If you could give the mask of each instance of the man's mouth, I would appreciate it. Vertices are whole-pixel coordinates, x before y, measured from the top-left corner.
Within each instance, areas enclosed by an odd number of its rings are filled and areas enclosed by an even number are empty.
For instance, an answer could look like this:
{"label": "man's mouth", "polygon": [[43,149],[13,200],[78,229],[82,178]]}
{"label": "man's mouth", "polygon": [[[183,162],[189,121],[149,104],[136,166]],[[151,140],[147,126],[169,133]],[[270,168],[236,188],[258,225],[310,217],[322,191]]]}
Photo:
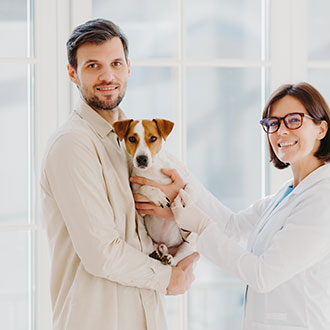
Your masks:
{"label": "man's mouth", "polygon": [[110,91],[114,90],[118,88],[118,86],[113,86],[115,87],[97,87],[96,89],[100,91]]}

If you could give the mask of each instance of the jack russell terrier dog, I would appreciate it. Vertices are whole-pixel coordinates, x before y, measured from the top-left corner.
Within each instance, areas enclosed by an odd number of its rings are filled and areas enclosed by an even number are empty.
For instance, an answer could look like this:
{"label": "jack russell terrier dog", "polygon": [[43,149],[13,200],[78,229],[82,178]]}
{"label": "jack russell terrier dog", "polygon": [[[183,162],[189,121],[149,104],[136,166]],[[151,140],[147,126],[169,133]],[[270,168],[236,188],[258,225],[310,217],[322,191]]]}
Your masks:
{"label": "jack russell terrier dog", "polygon": [[[139,176],[148,178],[162,184],[171,184],[171,179],[160,171],[163,167],[168,169],[177,167],[173,163],[173,159],[170,160],[167,153],[162,149],[162,141],[166,139],[173,129],[174,123],[165,119],[139,120],[128,119],[114,122],[112,125],[120,141],[124,140],[128,155],[130,172],[131,176]],[[155,245],[155,250],[149,256],[159,260],[164,264],[176,265],[181,260],[193,252],[189,244],[183,237],[184,234],[173,220],[164,219],[151,215],[145,215],[144,220],[145,226],[149,236],[151,237]],[[165,194],[159,189],[155,187],[144,185],[132,184],[132,188],[133,192],[143,195],[157,205],[163,207],[170,207],[169,200]]]}

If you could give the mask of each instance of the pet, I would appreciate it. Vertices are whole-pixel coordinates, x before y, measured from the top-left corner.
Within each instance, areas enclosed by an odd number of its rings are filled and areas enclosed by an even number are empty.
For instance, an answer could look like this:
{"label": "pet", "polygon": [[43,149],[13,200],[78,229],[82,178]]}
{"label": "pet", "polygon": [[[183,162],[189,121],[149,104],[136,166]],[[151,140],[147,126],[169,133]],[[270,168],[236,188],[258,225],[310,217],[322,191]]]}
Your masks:
{"label": "pet", "polygon": [[[114,122],[112,126],[120,141],[124,140],[126,149],[128,155],[130,171],[131,176],[140,176],[148,178],[162,184],[170,184],[172,180],[161,172],[162,168],[172,169],[177,167],[173,163],[173,159],[170,160],[167,153],[162,149],[162,141],[165,141],[173,129],[174,123],[166,119],[140,120],[127,119]],[[191,247],[184,237],[186,233],[181,230],[173,220],[159,218],[152,215],[145,215],[144,220],[145,226],[149,236],[153,239],[156,249],[149,255],[165,264],[175,265],[181,260],[193,252]],[[170,207],[169,200],[165,194],[159,189],[155,187],[144,185],[132,184],[133,193],[137,193],[145,196],[155,204],[162,207]]]}

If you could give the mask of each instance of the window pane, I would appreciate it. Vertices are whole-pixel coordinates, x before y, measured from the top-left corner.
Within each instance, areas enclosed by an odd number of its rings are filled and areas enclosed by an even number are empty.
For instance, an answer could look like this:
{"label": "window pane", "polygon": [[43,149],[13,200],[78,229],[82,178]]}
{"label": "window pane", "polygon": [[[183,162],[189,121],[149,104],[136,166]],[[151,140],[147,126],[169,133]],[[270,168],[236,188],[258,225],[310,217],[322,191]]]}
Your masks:
{"label": "window pane", "polygon": [[185,0],[186,34],[186,47],[187,57],[197,59],[231,58],[238,59],[260,59],[261,55],[261,0],[242,0],[238,1],[218,0],[204,0],[202,4],[199,0]]}
{"label": "window pane", "polygon": [[176,10],[177,4],[177,0],[141,0],[137,1],[125,0],[120,1],[120,6],[117,1],[101,0],[93,0],[93,17],[96,18],[100,17],[108,19],[118,24],[128,38],[131,58],[156,58],[173,57],[177,56],[177,30],[178,28],[176,20],[177,16]]}
{"label": "window pane", "polygon": [[[176,92],[176,70],[171,68],[147,67],[134,67],[131,72],[126,95],[121,105],[121,107],[129,118],[138,119],[146,119],[161,118],[168,119],[176,123],[178,115]],[[176,155],[177,149],[177,130],[175,126],[173,131],[166,142],[166,149]]]}
{"label": "window pane", "polygon": [[308,72],[308,80],[322,95],[325,99],[328,105],[330,106],[330,92],[329,88],[330,84],[330,69],[324,68],[320,69],[310,69]]}
{"label": "window pane", "polygon": [[27,57],[27,0],[1,0],[0,11],[0,44],[6,47],[0,47],[0,57]]}
{"label": "window pane", "polygon": [[6,65],[0,65],[0,151],[2,160],[0,163],[0,198],[1,202],[0,215],[0,223],[27,223],[28,197],[28,117],[27,94],[27,65],[20,64]]}
{"label": "window pane", "polygon": [[[260,69],[208,68],[189,68],[188,73],[188,91],[187,95],[188,109],[188,167],[205,185],[212,192],[227,206],[236,211],[247,207],[261,197],[261,133],[259,125],[261,101]],[[196,271],[196,281],[189,295],[189,322],[191,329],[227,329],[236,330],[240,329],[244,293],[243,286],[238,280],[226,274],[220,269],[201,258]]]}
{"label": "window pane", "polygon": [[188,166],[203,183],[226,205],[236,211],[246,207],[259,198],[261,191],[261,141],[260,137],[261,129],[259,124],[261,108],[261,102],[260,69],[206,68],[189,68],[188,73],[188,91],[187,95],[188,111]]}
{"label": "window pane", "polygon": [[198,330],[202,329],[213,330],[240,330],[243,312],[244,290],[245,287],[242,283],[223,272],[219,268],[212,264],[206,258],[201,258],[195,270],[195,274],[196,280],[188,294],[188,310],[189,330]]}
{"label": "window pane", "polygon": [[2,271],[0,273],[0,328],[8,330],[29,330],[29,318],[28,314],[29,310],[30,292],[29,293],[28,256],[28,234],[23,232],[0,232],[0,259]]}
{"label": "window pane", "polygon": [[308,18],[309,22],[308,26],[309,38],[309,47],[308,51],[309,59],[314,60],[325,60],[330,59],[330,36],[328,32],[330,29],[330,22],[329,18],[330,6],[330,2],[327,0],[315,0],[311,1],[308,1]]}

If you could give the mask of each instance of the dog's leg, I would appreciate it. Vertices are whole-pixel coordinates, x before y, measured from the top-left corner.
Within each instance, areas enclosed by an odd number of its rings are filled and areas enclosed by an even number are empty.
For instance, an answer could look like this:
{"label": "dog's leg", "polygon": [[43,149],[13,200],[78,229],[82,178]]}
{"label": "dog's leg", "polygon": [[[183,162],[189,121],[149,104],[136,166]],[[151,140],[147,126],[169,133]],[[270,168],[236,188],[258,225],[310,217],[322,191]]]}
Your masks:
{"label": "dog's leg", "polygon": [[156,249],[156,250],[152,252],[149,256],[157,260],[161,261],[162,264],[167,265],[171,265],[172,263],[173,257],[172,255],[168,253],[168,249],[166,245],[164,244],[159,244]]}
{"label": "dog's leg", "polygon": [[173,256],[170,254],[169,254],[167,246],[164,244],[159,244],[157,248],[158,251],[161,256],[161,263],[165,265],[172,265]]}
{"label": "dog's leg", "polygon": [[145,196],[152,201],[155,205],[163,207],[168,206],[170,206],[168,197],[159,189],[155,187],[144,185],[145,186],[140,186],[137,192],[140,194]]}

